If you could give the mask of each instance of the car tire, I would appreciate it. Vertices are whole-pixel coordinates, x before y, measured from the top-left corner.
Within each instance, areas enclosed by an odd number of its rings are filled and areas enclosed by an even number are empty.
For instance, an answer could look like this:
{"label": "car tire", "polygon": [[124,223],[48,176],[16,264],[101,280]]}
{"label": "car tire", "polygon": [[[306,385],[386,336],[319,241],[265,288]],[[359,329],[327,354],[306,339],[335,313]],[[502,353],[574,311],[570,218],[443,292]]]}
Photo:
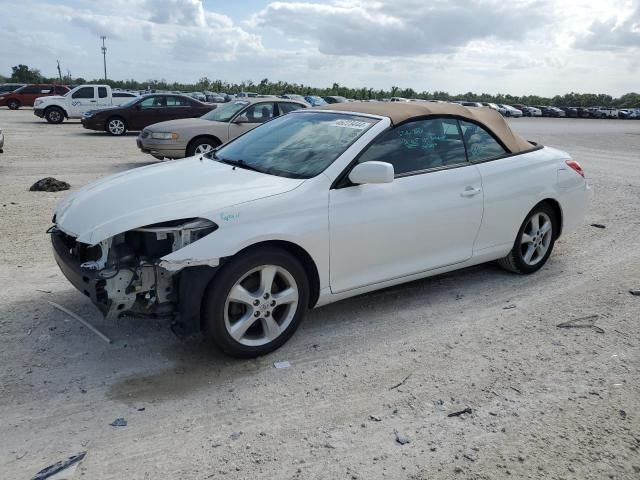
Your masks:
{"label": "car tire", "polygon": [[210,137],[202,137],[191,141],[186,150],[186,156],[189,157],[206,153],[216,148],[221,145],[221,142],[217,139]]}
{"label": "car tire", "polygon": [[105,130],[110,134],[114,136],[120,136],[125,134],[127,130],[127,126],[126,122],[123,118],[119,117],[112,117],[107,120],[105,126]]}
{"label": "car tire", "polygon": [[301,322],[308,308],[309,298],[309,281],[302,265],[295,257],[286,251],[275,247],[264,247],[249,250],[233,258],[221,268],[205,291],[202,304],[203,328],[206,337],[219,349],[229,355],[240,358],[249,358],[267,354],[282,346],[293,334]]}
{"label": "car tire", "polygon": [[48,123],[53,124],[59,124],[63,122],[65,117],[63,110],[57,107],[49,107],[44,111],[44,116]]}
{"label": "car tire", "polygon": [[10,100],[7,104],[8,108],[11,110],[15,110],[19,109],[21,105],[19,101],[17,100]]}
{"label": "car tire", "polygon": [[533,208],[526,217],[519,230],[512,248],[507,256],[497,261],[498,265],[511,272],[522,274],[530,274],[539,270],[547,261],[553,249],[558,232],[558,221],[555,211],[546,203],[542,203]]}

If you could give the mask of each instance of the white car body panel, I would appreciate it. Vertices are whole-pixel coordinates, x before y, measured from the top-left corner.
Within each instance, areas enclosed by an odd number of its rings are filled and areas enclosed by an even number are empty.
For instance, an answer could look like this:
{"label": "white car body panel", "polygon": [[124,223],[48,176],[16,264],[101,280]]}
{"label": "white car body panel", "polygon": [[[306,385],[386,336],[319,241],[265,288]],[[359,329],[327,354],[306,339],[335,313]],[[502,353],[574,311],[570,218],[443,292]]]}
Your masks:
{"label": "white car body panel", "polygon": [[[390,125],[390,119],[361,113],[328,111],[335,114],[353,114],[380,119],[321,174],[309,179],[292,179],[250,171],[199,157],[144,167],[102,179],[79,190],[62,201],[56,211],[56,223],[59,229],[83,243],[94,245],[135,228],[178,219],[203,218],[217,223],[218,230],[163,257],[160,266],[171,272],[193,265],[218,265],[223,258],[233,256],[245,248],[266,241],[288,242],[302,248],[311,258],[318,272],[320,293],[317,306],[369,291],[501,258],[509,252],[525,216],[540,200],[551,199],[559,203],[562,213],[563,233],[582,223],[588,204],[589,188],[585,180],[564,162],[570,158],[566,153],[546,147],[481,163],[430,171],[396,178],[392,183],[349,186],[336,189],[332,186],[363,148]],[[306,115],[323,110],[300,110],[287,115]]]}
{"label": "white car body panel", "polygon": [[331,236],[331,289],[337,293],[394,278],[464,261],[472,256],[473,246],[482,218],[481,178],[475,165],[397,178],[391,184],[361,185],[331,190],[329,196],[329,216]]}
{"label": "white car body panel", "polygon": [[246,202],[292,190],[304,181],[267,175],[229,166],[210,160],[191,157],[183,160],[147,166],[105,178],[84,187],[74,194],[65,198],[56,209],[56,221],[61,229],[81,242],[93,245],[113,236],[131,229],[160,222],[193,217],[206,218],[218,223],[217,213],[222,209]]}

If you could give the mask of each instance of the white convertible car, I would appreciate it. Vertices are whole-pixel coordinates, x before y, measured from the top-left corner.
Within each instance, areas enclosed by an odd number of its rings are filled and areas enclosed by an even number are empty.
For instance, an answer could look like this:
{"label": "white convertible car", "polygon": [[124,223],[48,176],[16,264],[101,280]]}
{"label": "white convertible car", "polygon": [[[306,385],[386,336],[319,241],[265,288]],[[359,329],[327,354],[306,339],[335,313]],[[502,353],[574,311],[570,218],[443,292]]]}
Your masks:
{"label": "white convertible car", "polygon": [[204,155],[140,168],[99,180],[66,197],[57,208],[50,231],[56,260],[66,277],[106,315],[165,316],[172,318],[175,332],[185,334],[201,331],[228,354],[244,357],[266,354],[282,345],[295,332],[307,309],[393,285],[494,260],[513,273],[532,274],[545,264],[558,237],[582,223],[589,203],[589,189],[581,166],[565,152],[528,142],[513,132],[497,111],[440,103],[344,103],[293,112],[271,121]]}

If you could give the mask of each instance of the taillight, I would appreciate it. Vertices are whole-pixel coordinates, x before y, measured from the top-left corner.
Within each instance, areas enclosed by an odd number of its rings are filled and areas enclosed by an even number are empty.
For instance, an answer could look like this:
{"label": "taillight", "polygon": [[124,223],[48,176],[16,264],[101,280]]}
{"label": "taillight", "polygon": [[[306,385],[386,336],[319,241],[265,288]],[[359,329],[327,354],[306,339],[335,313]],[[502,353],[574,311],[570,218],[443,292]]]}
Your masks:
{"label": "taillight", "polygon": [[567,160],[565,163],[576,172],[584,178],[585,176],[584,170],[578,162],[574,160]]}

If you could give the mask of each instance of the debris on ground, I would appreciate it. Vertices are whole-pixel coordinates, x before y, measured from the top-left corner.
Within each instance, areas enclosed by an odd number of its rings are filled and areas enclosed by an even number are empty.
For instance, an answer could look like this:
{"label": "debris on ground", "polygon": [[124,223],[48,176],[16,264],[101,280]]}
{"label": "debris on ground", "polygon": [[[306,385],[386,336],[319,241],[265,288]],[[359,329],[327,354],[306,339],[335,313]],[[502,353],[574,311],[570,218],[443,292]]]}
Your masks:
{"label": "debris on ground", "polygon": [[369,419],[373,421],[378,422],[382,421],[382,418],[378,416],[374,415],[369,415]]}
{"label": "debris on ground", "polygon": [[118,417],[120,418],[116,418],[113,422],[110,423],[111,426],[118,427],[122,427],[127,426],[127,422],[125,418],[121,417]]}
{"label": "debris on ground", "polygon": [[78,315],[74,313],[62,306],[54,302],[48,301],[48,303],[57,309],[67,314],[80,322],[90,330],[106,342],[110,344],[112,343],[112,340],[87,321]]}
{"label": "debris on ground", "polygon": [[582,317],[578,318],[565,322],[555,325],[559,328],[587,328],[592,329],[598,333],[605,333],[604,329],[595,325],[595,321],[600,317],[598,314]]}
{"label": "debris on ground", "polygon": [[629,292],[632,295],[636,296],[640,296],[640,289],[630,289]]}
{"label": "debris on ground", "polygon": [[70,189],[70,184],[66,182],[58,180],[53,177],[46,177],[36,182],[30,187],[29,191],[39,191],[54,192],[66,190]]}
{"label": "debris on ground", "polygon": [[242,434],[242,432],[240,431],[238,432],[233,432],[230,436],[231,439],[234,440],[238,440]]}
{"label": "debris on ground", "polygon": [[75,455],[73,455],[64,460],[58,462],[45,468],[34,475],[31,480],[43,480],[49,478],[57,473],[62,471],[75,464],[82,460],[85,456],[87,452],[83,451]]}
{"label": "debris on ground", "polygon": [[605,225],[597,223],[591,223],[590,226],[601,229],[605,229],[606,227]]}
{"label": "debris on ground", "polygon": [[513,309],[517,307],[516,306],[515,304],[511,304],[509,305],[508,305],[504,307],[503,306],[503,310]]}
{"label": "debris on ground", "polygon": [[463,410],[451,413],[446,416],[449,417],[455,417],[460,416],[464,414],[470,414],[472,413],[472,409],[468,407]]}
{"label": "debris on ground", "polygon": [[290,362],[286,361],[278,361],[273,364],[276,369],[285,369],[291,367]]}
{"label": "debris on ground", "polygon": [[397,384],[389,388],[389,390],[392,390],[397,388],[403,385],[411,376],[411,374],[408,374],[403,380]]}
{"label": "debris on ground", "polygon": [[395,430],[394,432],[396,437],[396,442],[400,444],[400,445],[404,445],[409,443],[412,441],[407,436]]}

